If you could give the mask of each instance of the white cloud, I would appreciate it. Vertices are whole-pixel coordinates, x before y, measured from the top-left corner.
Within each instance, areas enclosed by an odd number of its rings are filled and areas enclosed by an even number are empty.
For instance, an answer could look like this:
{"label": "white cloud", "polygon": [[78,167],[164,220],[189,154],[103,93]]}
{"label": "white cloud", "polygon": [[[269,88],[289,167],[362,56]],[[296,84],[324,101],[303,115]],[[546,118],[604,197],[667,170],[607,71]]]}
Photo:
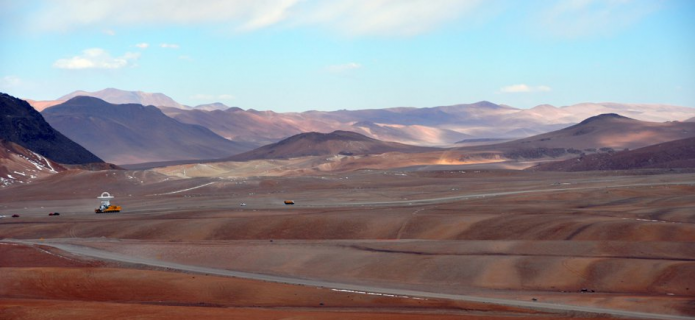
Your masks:
{"label": "white cloud", "polygon": [[301,24],[310,24],[328,27],[350,35],[366,35],[370,34],[385,35],[411,35],[420,34],[431,30],[443,24],[471,13],[482,2],[478,0],[437,0],[435,5],[431,0],[340,0],[336,1],[315,1],[311,8],[305,12],[303,16],[296,18],[297,22]]}
{"label": "white cloud", "polygon": [[344,64],[331,65],[326,67],[326,71],[333,73],[343,73],[362,68],[362,65],[358,63],[352,62]]}
{"label": "white cloud", "polygon": [[178,49],[181,47],[177,44],[173,44],[163,43],[159,45],[161,48],[174,49]]}
{"label": "white cloud", "polygon": [[105,29],[101,31],[103,32],[103,33],[110,36],[115,36],[116,34],[116,32],[114,30],[110,29]]}
{"label": "white cloud", "polygon": [[657,10],[660,5],[659,1],[641,0],[562,0],[556,2],[546,9],[541,11],[539,16],[533,18],[538,24],[543,33],[549,33],[553,35],[570,38],[614,33],[638,21],[647,15]]}
{"label": "white cloud", "polygon": [[140,53],[135,53],[127,52],[122,56],[113,58],[106,50],[99,48],[91,48],[83,51],[81,55],[75,56],[71,58],[61,59],[54,62],[53,67],[61,69],[117,69],[133,65],[135,61],[139,58]]}
{"label": "white cloud", "polygon": [[336,0],[329,1],[317,0],[220,0],[216,1],[210,0],[204,2],[185,0],[152,0],[148,1],[136,0],[100,1],[64,0],[45,2],[40,10],[26,20],[29,26],[41,32],[63,31],[92,26],[177,25],[208,24],[231,30],[248,31],[283,24],[287,26],[307,26],[333,29],[351,35],[377,34],[384,35],[413,35],[429,31],[448,22],[469,14],[479,6],[482,0],[437,0],[435,5],[431,0]]}
{"label": "white cloud", "polygon": [[513,85],[507,86],[500,88],[499,93],[521,93],[542,92],[546,92],[551,91],[550,87],[543,85],[535,86],[531,86],[524,84],[517,84]]}
{"label": "white cloud", "polygon": [[149,44],[147,43],[139,43],[135,45],[137,47],[141,49],[145,49],[149,47]]}
{"label": "white cloud", "polygon": [[228,94],[222,94],[218,96],[218,99],[223,100],[232,100],[236,98],[232,95]]}
{"label": "white cloud", "polygon": [[286,19],[291,8],[297,4],[298,0],[278,0],[275,6],[268,6],[259,1],[261,4],[253,13],[246,18],[247,21],[237,29],[247,31],[267,27],[280,22]]}
{"label": "white cloud", "polygon": [[187,55],[182,55],[178,57],[180,60],[189,61],[193,61],[195,60],[191,57]]}
{"label": "white cloud", "polygon": [[21,79],[19,77],[12,75],[7,75],[9,76],[5,76],[0,79],[0,88],[7,89],[15,88],[16,87],[21,85],[22,83]]}

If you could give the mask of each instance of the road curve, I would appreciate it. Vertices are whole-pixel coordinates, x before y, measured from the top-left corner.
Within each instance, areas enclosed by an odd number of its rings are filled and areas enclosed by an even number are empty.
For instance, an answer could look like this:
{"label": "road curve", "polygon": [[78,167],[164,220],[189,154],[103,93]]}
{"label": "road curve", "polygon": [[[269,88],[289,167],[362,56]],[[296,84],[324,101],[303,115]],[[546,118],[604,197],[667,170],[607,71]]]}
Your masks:
{"label": "road curve", "polygon": [[496,304],[500,305],[531,308],[537,310],[555,312],[574,311],[610,315],[635,319],[693,320],[693,317],[662,314],[658,314],[570,305],[555,304],[473,296],[398,289],[340,283],[252,273],[205,267],[181,264],[177,263],[130,256],[82,246],[33,240],[6,239],[1,241],[29,245],[46,245],[77,255],[106,260],[145,265],[189,272],[281,283],[344,290],[358,291],[362,292],[422,298],[434,298]]}

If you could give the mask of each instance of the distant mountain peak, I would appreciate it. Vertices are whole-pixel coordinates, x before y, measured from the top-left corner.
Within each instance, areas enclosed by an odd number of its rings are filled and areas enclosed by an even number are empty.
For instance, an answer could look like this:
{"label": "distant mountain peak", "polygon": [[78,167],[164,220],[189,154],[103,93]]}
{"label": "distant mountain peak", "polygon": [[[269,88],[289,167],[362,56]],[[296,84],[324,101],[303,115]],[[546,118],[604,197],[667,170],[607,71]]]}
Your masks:
{"label": "distant mountain peak", "polygon": [[241,161],[261,159],[285,159],[310,156],[351,155],[358,155],[379,154],[389,152],[420,152],[433,150],[433,148],[420,147],[391,142],[386,142],[368,137],[361,134],[349,131],[336,130],[330,133],[308,132],[295,135],[273,144],[267,145],[248,152],[233,156],[227,159],[234,161]]}
{"label": "distant mountain peak", "polygon": [[240,144],[226,139],[201,126],[183,123],[166,116],[159,108],[134,103],[112,104],[95,97],[77,96],[59,105],[47,109],[42,113],[46,120],[63,133],[109,161],[121,164],[198,159],[221,158],[250,149]]}
{"label": "distant mountain peak", "polygon": [[103,162],[101,159],[67,137],[47,123],[43,116],[25,101],[6,94],[0,94],[0,138],[14,143],[57,162],[65,164],[81,164],[93,162]]}
{"label": "distant mountain peak", "polygon": [[540,104],[542,105],[538,105],[530,109],[535,110],[553,110],[558,109],[554,106],[549,104]]}
{"label": "distant mountain peak", "polygon": [[171,98],[161,93],[151,93],[140,91],[128,91],[115,88],[107,88],[99,91],[90,92],[79,90],[59,98],[58,100],[62,100],[66,101],[78,96],[89,96],[98,98],[113,104],[128,104],[132,103],[144,105],[152,105],[158,107],[171,107],[183,109],[187,109],[183,105],[175,101]]}
{"label": "distant mountain peak", "polygon": [[638,121],[631,118],[625,117],[615,113],[609,113],[605,114],[602,114],[588,118],[585,120],[579,123],[580,125],[584,124],[588,124],[593,122],[602,121],[623,120],[627,120]]}

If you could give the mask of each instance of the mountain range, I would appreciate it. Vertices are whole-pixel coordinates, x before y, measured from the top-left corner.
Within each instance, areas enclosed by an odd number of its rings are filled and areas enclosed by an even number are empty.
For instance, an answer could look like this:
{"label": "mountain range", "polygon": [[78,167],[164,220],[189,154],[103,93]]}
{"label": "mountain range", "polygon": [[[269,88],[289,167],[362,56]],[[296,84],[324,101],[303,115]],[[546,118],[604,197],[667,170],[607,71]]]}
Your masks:
{"label": "mountain range", "polygon": [[541,150],[545,152],[557,152],[564,149],[571,153],[592,152],[602,148],[616,150],[632,149],[646,146],[695,136],[695,122],[650,122],[637,120],[611,113],[591,117],[575,125],[559,130],[530,137],[502,143],[470,147],[460,147],[459,150],[480,151],[497,151],[509,153],[518,153],[522,150],[530,152],[536,150]]}
{"label": "mountain range", "polygon": [[70,164],[83,164],[104,161],[60,132],[54,129],[44,118],[40,113],[30,106],[27,102],[0,92],[0,139],[14,143],[59,163]]}
{"label": "mountain range", "polygon": [[[337,131],[331,134],[311,133],[299,134],[276,143],[222,160],[242,161],[272,159],[283,159],[318,156],[355,156],[342,162],[354,162],[353,167],[394,168],[408,164],[417,165],[462,164],[491,162],[563,159],[598,153],[613,153],[620,150],[639,148],[663,142],[695,137],[695,122],[671,122],[661,123],[640,121],[614,114],[603,114],[586,119],[578,124],[559,130],[535,136],[502,143],[442,149],[411,146],[400,144],[390,144],[350,132]],[[361,157],[378,154],[383,155],[379,157]]]}
{"label": "mountain range", "polygon": [[[278,113],[271,111],[244,110],[218,103],[197,106],[192,108],[183,105],[164,95],[120,90],[111,88],[95,92],[80,91],[61,97],[58,102],[78,94],[97,96],[111,103],[131,102],[160,107],[165,114],[183,123],[202,125],[225,138],[258,146],[279,141],[284,138],[304,132],[317,132],[328,133],[337,130],[353,131],[376,139],[410,144],[432,146],[446,146],[465,139],[507,139],[522,138],[563,128],[598,114],[615,113],[639,120],[660,122],[689,119],[695,116],[695,108],[650,104],[585,103],[562,107],[542,105],[529,109],[520,109],[485,101],[469,104],[423,108],[406,107],[364,110],[314,111]],[[34,101],[34,105],[39,109],[46,106],[48,102]],[[156,95],[157,99],[147,99]]]}
{"label": "mountain range", "polygon": [[678,168],[695,168],[695,137],[666,142],[641,148],[634,150],[612,153],[604,153],[588,155],[583,155],[577,158],[556,162],[545,163],[531,169],[533,170],[542,171],[582,171],[605,170],[621,170],[644,169],[663,168],[667,169]]}
{"label": "mountain range", "polygon": [[58,130],[109,162],[122,164],[161,161],[222,158],[252,149],[239,143],[222,138],[205,127],[182,123],[167,116],[159,109],[153,106],[145,106],[138,104],[112,104],[97,98],[82,96],[78,96],[63,103],[44,110],[42,114],[49,123]]}
{"label": "mountain range", "polygon": [[380,154],[390,152],[398,152],[411,153],[424,152],[436,150],[436,148],[414,146],[391,142],[386,142],[367,137],[357,133],[346,131],[336,131],[326,134],[314,132],[298,134],[283,140],[279,142],[268,145],[221,160],[242,161],[264,159],[285,159],[312,156],[327,156],[342,155],[347,156]]}

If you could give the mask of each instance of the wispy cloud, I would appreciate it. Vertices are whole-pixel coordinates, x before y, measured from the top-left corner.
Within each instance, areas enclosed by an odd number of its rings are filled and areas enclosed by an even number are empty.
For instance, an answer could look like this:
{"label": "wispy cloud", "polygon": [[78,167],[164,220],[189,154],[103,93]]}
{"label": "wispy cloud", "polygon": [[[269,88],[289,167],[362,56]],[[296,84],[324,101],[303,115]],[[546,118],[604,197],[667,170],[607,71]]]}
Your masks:
{"label": "wispy cloud", "polygon": [[42,32],[65,31],[91,26],[148,25],[162,24],[167,25],[217,24],[222,28],[240,31],[249,31],[283,24],[287,26],[308,26],[334,29],[346,34],[357,35],[377,34],[386,35],[412,35],[429,31],[450,21],[472,13],[483,2],[479,0],[438,0],[435,5],[429,0],[335,0],[331,1],[313,0],[277,0],[237,1],[225,0],[200,2],[187,0],[163,0],[147,1],[135,0],[101,1],[64,0],[44,2],[37,13],[27,19],[28,26]]}
{"label": "wispy cloud", "polygon": [[547,92],[553,90],[548,86],[543,85],[535,86],[531,86],[524,84],[513,84],[515,85],[506,86],[499,89],[499,93],[520,93],[543,92]]}
{"label": "wispy cloud", "polygon": [[161,48],[172,49],[178,49],[181,47],[177,44],[161,43],[160,46]]}
{"label": "wispy cloud", "polygon": [[226,100],[231,100],[235,99],[235,96],[228,94],[212,95],[214,94],[197,94],[190,97],[190,98],[194,100],[207,101]]}
{"label": "wispy cloud", "polygon": [[116,32],[114,30],[110,29],[105,29],[101,31],[103,32],[103,33],[110,36],[115,36],[116,34]]}
{"label": "wispy cloud", "polygon": [[13,75],[9,75],[1,78],[0,79],[0,88],[4,89],[5,90],[14,88],[21,85],[22,84],[22,80],[18,77]]}
{"label": "wispy cloud", "polygon": [[472,13],[482,1],[476,0],[438,0],[435,5],[431,0],[410,0],[406,1],[398,0],[339,0],[337,1],[317,1],[307,4],[307,8],[302,12],[301,16],[295,17],[295,23],[306,25],[315,25],[335,29],[343,33],[351,35],[403,35],[407,36],[420,34],[431,30],[448,22]]}
{"label": "wispy cloud", "polygon": [[556,36],[572,38],[576,37],[611,34],[635,23],[649,14],[657,10],[660,6],[659,1],[641,0],[560,0],[540,12],[538,17],[534,17],[543,33],[549,33]]}
{"label": "wispy cloud", "polygon": [[10,76],[5,76],[1,78],[0,79],[0,90],[5,91],[5,92],[12,91],[16,89],[22,85],[22,81],[19,77],[12,75],[8,75]]}
{"label": "wispy cloud", "polygon": [[331,65],[326,67],[325,70],[331,73],[343,73],[362,68],[362,65],[358,63],[352,62],[351,63]]}
{"label": "wispy cloud", "polygon": [[139,43],[135,45],[137,47],[141,49],[145,49],[149,47],[149,44],[147,43]]}
{"label": "wispy cloud", "polygon": [[133,66],[134,62],[139,58],[140,53],[127,52],[123,55],[119,57],[112,57],[106,50],[99,48],[91,48],[83,51],[81,55],[75,56],[70,58],[60,59],[54,62],[53,67],[61,69],[117,69],[129,66]]}

